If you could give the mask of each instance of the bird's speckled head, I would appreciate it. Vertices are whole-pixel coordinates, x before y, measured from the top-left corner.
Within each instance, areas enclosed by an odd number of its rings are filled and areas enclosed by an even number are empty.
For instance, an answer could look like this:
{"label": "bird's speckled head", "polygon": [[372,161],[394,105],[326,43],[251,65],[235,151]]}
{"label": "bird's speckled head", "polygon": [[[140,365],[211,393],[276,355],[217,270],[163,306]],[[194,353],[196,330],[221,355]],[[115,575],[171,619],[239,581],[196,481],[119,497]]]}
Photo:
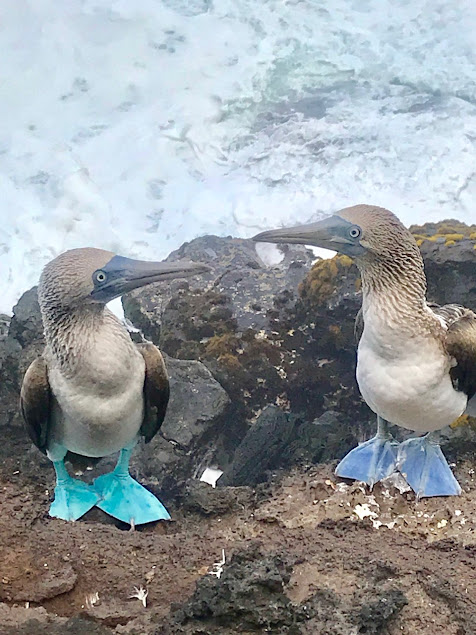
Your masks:
{"label": "bird's speckled head", "polygon": [[[335,216],[339,217],[349,224],[348,232],[354,240],[363,250],[360,255],[368,254],[373,255],[379,259],[391,259],[395,257],[395,253],[404,250],[412,253],[419,258],[420,254],[417,244],[411,233],[397,217],[394,213],[384,208],[361,204],[340,210]],[[334,248],[339,251],[338,247]]]}
{"label": "bird's speckled head", "polygon": [[94,301],[91,295],[94,290],[95,285],[93,277],[94,273],[103,269],[113,258],[115,254],[105,250],[93,248],[79,248],[64,252],[48,263],[44,268],[40,278],[38,292],[40,305],[60,305],[66,307],[81,303]]}
{"label": "bird's speckled head", "polygon": [[391,211],[380,207],[368,205],[357,205],[340,210],[334,215],[314,223],[264,232],[254,237],[255,241],[278,243],[291,243],[312,245],[340,252],[354,258],[361,272],[364,300],[371,293],[376,293],[382,296],[391,296],[391,301],[399,297],[401,314],[404,301],[414,309],[425,311],[426,281],[421,253],[411,233]]}
{"label": "bird's speckled head", "polygon": [[54,308],[63,310],[95,304],[103,305],[111,300],[139,287],[164,280],[189,276],[209,271],[208,267],[200,263],[178,262],[151,262],[131,259],[116,255],[109,251],[93,248],[80,248],[64,252],[46,265],[41,274],[38,291],[40,306],[43,313]]}
{"label": "bird's speckled head", "polygon": [[318,222],[294,227],[268,231],[259,234],[252,239],[256,241],[280,243],[308,244],[340,252],[356,259],[357,263],[362,265],[366,262],[376,259],[380,261],[394,259],[396,253],[405,252],[420,259],[420,253],[415,241],[410,232],[393,213],[386,209],[380,207],[362,204],[342,209],[337,213]]}

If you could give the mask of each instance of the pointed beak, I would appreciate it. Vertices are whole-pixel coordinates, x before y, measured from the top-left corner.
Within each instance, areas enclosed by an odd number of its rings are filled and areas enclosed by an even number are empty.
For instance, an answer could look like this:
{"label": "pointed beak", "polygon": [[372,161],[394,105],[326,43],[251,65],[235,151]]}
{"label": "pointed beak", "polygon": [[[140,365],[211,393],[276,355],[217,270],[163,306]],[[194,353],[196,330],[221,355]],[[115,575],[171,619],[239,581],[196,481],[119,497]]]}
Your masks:
{"label": "pointed beak", "polygon": [[131,259],[120,256],[114,256],[104,267],[93,274],[94,289],[91,295],[94,299],[107,302],[128,292],[141,287],[157,282],[179,278],[184,278],[207,272],[211,270],[207,265],[191,262],[151,262]]}
{"label": "pointed beak", "polygon": [[263,232],[253,237],[254,241],[259,242],[301,244],[315,246],[337,251],[343,251],[342,247],[346,245],[353,245],[355,241],[350,238],[348,231],[352,224],[338,216],[334,215],[317,222],[288,228],[284,228]]}

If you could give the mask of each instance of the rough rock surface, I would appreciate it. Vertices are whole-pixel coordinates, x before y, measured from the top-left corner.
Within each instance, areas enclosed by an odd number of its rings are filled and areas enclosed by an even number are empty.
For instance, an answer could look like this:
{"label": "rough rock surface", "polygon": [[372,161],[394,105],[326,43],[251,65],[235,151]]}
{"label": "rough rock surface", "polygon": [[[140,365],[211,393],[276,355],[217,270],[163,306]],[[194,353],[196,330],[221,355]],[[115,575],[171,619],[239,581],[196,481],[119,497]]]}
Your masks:
{"label": "rough rock surface", "polygon": [[75,616],[70,618],[60,617],[53,615],[42,608],[27,608],[16,606],[10,606],[6,604],[0,604],[0,627],[2,635],[109,635],[111,631],[102,627],[102,626],[84,618]]}
{"label": "rough rock surface", "polygon": [[158,495],[169,497],[180,492],[185,481],[190,478],[200,476],[215,452],[214,440],[219,434],[218,430],[227,425],[230,400],[227,394],[205,366],[197,361],[172,359],[165,355],[165,359],[170,380],[171,396],[165,420],[158,435],[148,445],[140,444],[133,456],[132,466],[136,468],[139,474],[152,479]]}
{"label": "rough rock surface", "polygon": [[[283,303],[291,302],[296,294],[297,287],[312,264],[313,257],[310,251],[302,247],[284,248],[278,259],[282,258],[281,262],[272,269],[267,268],[256,252],[255,243],[249,240],[206,236],[184,244],[181,248],[171,253],[167,260],[176,261],[183,259],[206,263],[212,270],[208,273],[186,280],[150,285],[147,293],[133,292],[123,299],[125,311],[135,325],[139,327],[148,338],[158,342],[164,313],[168,312],[167,333],[162,334],[162,341],[167,340],[169,349],[178,351],[184,340],[180,327],[194,337],[190,339],[211,337],[219,331],[228,332],[232,327],[238,330],[270,328],[268,312],[275,309],[277,295]],[[193,321],[188,320],[190,309],[186,307],[186,315],[180,320],[181,309],[190,301],[195,309],[204,301],[206,303]]]}
{"label": "rough rock surface", "polygon": [[251,543],[247,548],[236,553],[219,578],[205,577],[198,581],[193,596],[173,614],[175,622],[182,625],[206,625],[206,633],[267,632],[292,633],[316,633],[334,635],[354,633],[381,633],[408,602],[403,592],[397,587],[384,586],[376,592],[370,601],[368,592],[362,594],[362,603],[345,611],[338,594],[326,589],[316,587],[303,603],[293,603],[287,593],[295,567],[304,564],[304,560],[295,556],[287,558],[280,554],[264,552],[259,543]]}

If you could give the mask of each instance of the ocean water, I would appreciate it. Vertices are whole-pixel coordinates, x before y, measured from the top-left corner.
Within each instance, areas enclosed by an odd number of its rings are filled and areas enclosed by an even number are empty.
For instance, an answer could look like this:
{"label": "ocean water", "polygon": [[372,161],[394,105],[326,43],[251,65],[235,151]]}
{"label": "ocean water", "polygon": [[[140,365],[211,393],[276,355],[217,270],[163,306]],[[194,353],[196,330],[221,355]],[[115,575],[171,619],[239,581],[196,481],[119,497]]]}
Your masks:
{"label": "ocean water", "polygon": [[449,0],[87,0],[1,0],[0,17],[0,311],[9,312],[20,294],[37,282],[42,265],[64,249],[93,245],[134,257],[161,259],[183,242],[205,233],[246,237],[268,227],[305,222],[354,203],[365,202],[388,206],[407,223],[451,217],[475,223],[476,171],[476,4]]}

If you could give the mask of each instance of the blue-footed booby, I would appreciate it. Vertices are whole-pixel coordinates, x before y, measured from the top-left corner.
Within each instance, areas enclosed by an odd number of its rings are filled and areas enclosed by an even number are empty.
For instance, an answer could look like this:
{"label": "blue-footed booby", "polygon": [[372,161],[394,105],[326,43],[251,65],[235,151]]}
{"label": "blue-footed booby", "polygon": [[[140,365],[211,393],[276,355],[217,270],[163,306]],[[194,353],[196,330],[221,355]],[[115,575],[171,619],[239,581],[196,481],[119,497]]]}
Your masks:
{"label": "blue-footed booby", "polygon": [[[199,263],[169,262],[148,262],[126,258],[101,249],[81,248],[64,252],[45,266],[39,280],[38,293],[46,344],[43,355],[32,363],[25,374],[21,390],[20,405],[27,430],[33,442],[53,463],[56,473],[55,497],[50,509],[50,516],[75,521],[95,505],[114,517],[133,525],[171,518],[159,500],[129,475],[130,453],[141,436],[148,443],[158,431],[165,417],[169,396],[169,381],[161,352],[151,343],[136,345],[123,325],[106,306],[107,302],[129,291],[155,282],[198,274],[209,268]],[[102,457],[120,451],[116,467],[111,473],[100,476],[90,485],[71,477],[63,463],[68,452],[88,457]]]}
{"label": "blue-footed booby", "polygon": [[[411,233],[392,212],[376,206],[357,205],[341,210],[332,216],[311,224],[262,232],[254,237],[254,241],[306,244],[334,250],[352,257],[359,268],[362,280],[363,302],[359,318],[361,324],[357,358],[357,381],[364,400],[377,415],[378,431],[375,437],[353,449],[337,466],[336,475],[363,481],[371,485],[399,470],[418,497],[458,495],[461,489],[450,469],[439,446],[437,431],[450,424],[464,413],[476,414],[476,314],[466,308],[456,305],[437,307],[426,301],[426,280],[421,253]],[[415,432],[427,434],[398,444],[388,430],[388,422]]]}

